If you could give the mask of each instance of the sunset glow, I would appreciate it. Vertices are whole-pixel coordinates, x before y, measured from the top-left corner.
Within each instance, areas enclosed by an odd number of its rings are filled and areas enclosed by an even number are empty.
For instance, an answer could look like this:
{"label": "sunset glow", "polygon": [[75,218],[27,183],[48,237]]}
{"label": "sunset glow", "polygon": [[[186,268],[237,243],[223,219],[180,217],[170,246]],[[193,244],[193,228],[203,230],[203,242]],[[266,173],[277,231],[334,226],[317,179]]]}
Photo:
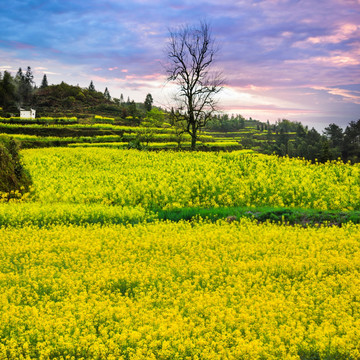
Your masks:
{"label": "sunset glow", "polygon": [[119,98],[121,94],[142,102],[150,91],[157,105],[165,107],[171,106],[171,85],[167,83],[163,65],[166,60],[164,49],[169,29],[186,23],[195,24],[203,18],[211,23],[213,35],[220,45],[216,66],[224,75],[227,81],[220,103],[223,111],[237,113],[264,121],[269,119],[272,123],[279,118],[287,118],[321,130],[330,123],[334,122],[343,127],[360,117],[360,5],[358,1],[337,0],[319,1],[302,0],[266,1],[199,1],[195,2],[162,0],[156,1],[135,1],[125,2],[112,0],[68,1],[9,1],[6,10],[0,13],[0,71],[9,71],[14,75],[20,67],[32,66],[38,86],[45,72],[51,85],[64,81],[74,85],[88,86],[92,79],[97,90],[109,89],[111,96]]}

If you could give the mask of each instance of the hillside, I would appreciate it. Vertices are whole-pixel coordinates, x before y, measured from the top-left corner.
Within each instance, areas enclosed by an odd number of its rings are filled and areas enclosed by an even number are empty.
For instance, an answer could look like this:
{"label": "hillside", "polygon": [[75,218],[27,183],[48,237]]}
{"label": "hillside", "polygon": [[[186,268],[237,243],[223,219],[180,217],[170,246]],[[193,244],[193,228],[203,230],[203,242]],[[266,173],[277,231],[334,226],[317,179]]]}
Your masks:
{"label": "hillside", "polygon": [[[188,149],[190,144],[190,138],[188,134],[179,132],[177,128],[170,125],[168,113],[162,111],[154,107],[144,118],[102,116],[91,113],[78,114],[79,117],[38,117],[34,119],[21,119],[17,117],[8,118],[0,117],[0,133],[11,135],[18,140],[23,148],[58,146],[95,146],[119,148],[158,149]],[[358,141],[360,130],[360,121],[351,123],[336,144],[331,134],[329,136],[321,135],[314,129],[309,130],[298,123],[283,120],[271,125],[254,120],[244,120],[243,125],[230,131],[218,131],[214,125],[210,122],[208,127],[201,131],[198,138],[197,150],[236,150],[245,149],[267,154],[276,154],[281,156],[300,157],[314,161],[324,162],[341,158],[345,161],[359,162],[360,157],[360,145]]]}
{"label": "hillside", "polygon": [[104,93],[77,86],[69,85],[63,82],[58,85],[52,85],[35,91],[33,98],[32,105],[37,111],[38,116],[55,116],[53,117],[63,116],[85,118],[92,114],[96,114],[102,116],[111,116],[124,119],[129,116],[136,117],[144,115],[145,111],[143,106],[130,101],[121,103],[117,98],[117,101],[105,96]]}
{"label": "hillside", "polygon": [[[77,146],[127,147],[142,149],[189,149],[190,135],[182,131],[184,126],[174,122],[171,112],[152,106],[153,99],[150,93],[146,97],[144,103],[136,103],[128,98],[125,102],[122,95],[118,98],[112,98],[107,90],[103,93],[95,90],[94,85],[84,88],[63,83],[56,85],[48,85],[37,88],[31,83],[31,76],[27,83],[26,76],[19,80],[17,75],[14,79],[6,70],[0,81],[0,133],[10,134],[20,141],[22,147]],[[340,158],[344,161],[360,162],[360,120],[351,122],[344,131],[339,126],[332,124],[325,128],[324,134],[320,134],[314,129],[309,129],[298,122],[292,122],[285,119],[279,120],[274,124],[251,119],[246,119],[240,115],[215,114],[200,131],[197,140],[197,150],[233,150],[246,149],[267,154],[276,154],[281,156],[300,157],[314,161],[323,162]],[[18,119],[20,107],[35,108],[37,115],[36,119]],[[27,74],[32,72],[28,69]]]}

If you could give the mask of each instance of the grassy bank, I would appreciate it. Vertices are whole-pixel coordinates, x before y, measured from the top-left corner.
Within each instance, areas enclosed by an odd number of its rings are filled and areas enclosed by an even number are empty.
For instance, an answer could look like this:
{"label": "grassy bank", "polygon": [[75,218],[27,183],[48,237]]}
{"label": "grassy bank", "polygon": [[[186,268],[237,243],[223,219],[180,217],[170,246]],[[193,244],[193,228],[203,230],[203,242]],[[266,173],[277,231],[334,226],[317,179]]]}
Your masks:
{"label": "grassy bank", "polygon": [[180,221],[181,220],[190,220],[196,218],[208,219],[211,221],[216,221],[220,219],[226,219],[230,222],[244,218],[254,219],[261,223],[269,221],[277,223],[292,225],[299,224],[305,226],[314,226],[323,224],[339,226],[348,223],[360,224],[360,211],[326,211],[310,209],[277,208],[267,207],[252,208],[246,207],[230,207],[228,208],[214,208],[210,209],[184,208],[176,210],[162,210],[158,212],[158,218],[162,220]]}
{"label": "grassy bank", "polygon": [[79,204],[43,204],[36,202],[22,203],[0,203],[0,226],[11,226],[18,227],[32,225],[41,227],[61,224],[66,225],[75,225],[98,224],[102,225],[117,224],[136,224],[144,222],[151,222],[159,220],[177,222],[184,220],[191,221],[202,219],[212,222],[225,219],[229,222],[245,218],[257,221],[259,223],[272,222],[280,224],[311,226],[327,225],[332,226],[341,226],[347,223],[360,224],[360,211],[323,211],[308,209],[275,208],[267,207],[254,208],[244,207],[226,207],[209,209],[201,208],[185,208],[173,210],[147,210],[140,206],[134,207],[113,206],[98,204],[90,204],[86,206]]}

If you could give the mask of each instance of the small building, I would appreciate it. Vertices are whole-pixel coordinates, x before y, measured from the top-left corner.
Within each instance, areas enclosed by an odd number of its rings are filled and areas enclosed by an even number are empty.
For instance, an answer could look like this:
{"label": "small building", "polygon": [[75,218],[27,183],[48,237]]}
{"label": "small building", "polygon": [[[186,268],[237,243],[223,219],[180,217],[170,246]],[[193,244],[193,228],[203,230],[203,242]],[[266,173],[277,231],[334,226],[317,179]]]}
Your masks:
{"label": "small building", "polygon": [[23,110],[25,109],[20,108],[20,118],[33,119],[35,119],[36,115],[36,110],[32,109],[28,110]]}

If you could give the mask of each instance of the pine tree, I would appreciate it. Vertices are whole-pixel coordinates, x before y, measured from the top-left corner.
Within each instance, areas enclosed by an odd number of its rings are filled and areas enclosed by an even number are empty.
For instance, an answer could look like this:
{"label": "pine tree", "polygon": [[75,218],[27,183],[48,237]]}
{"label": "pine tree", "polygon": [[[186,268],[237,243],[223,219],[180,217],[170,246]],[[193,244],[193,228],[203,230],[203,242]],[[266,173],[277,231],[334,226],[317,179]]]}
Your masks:
{"label": "pine tree", "polygon": [[29,66],[28,65],[27,70],[25,74],[25,80],[28,85],[32,87],[34,83],[34,77],[32,73],[31,67]]}
{"label": "pine tree", "polygon": [[48,87],[48,82],[46,74],[44,74],[40,88],[44,88]]}
{"label": "pine tree", "polygon": [[108,89],[106,86],[104,93],[104,98],[110,101],[111,99],[111,97]]}
{"label": "pine tree", "polygon": [[16,90],[14,83],[14,80],[11,75],[8,71],[4,71],[4,73],[0,82],[0,105],[4,110],[11,111],[15,111],[17,107],[15,102],[17,97]]}
{"label": "pine tree", "polygon": [[22,71],[22,68],[20,67],[15,77],[16,91],[17,95],[17,99],[19,102],[20,107],[22,106],[25,100],[26,94],[26,86],[25,77]]}
{"label": "pine tree", "polygon": [[20,107],[21,106],[26,105],[30,105],[32,100],[33,87],[34,83],[34,77],[30,66],[28,66],[25,75],[23,73],[21,67],[19,69],[15,77],[15,81],[17,89],[17,95]]}
{"label": "pine tree", "polygon": [[150,93],[146,95],[146,98],[144,102],[145,109],[148,111],[151,111],[152,107],[153,99],[151,94]]}
{"label": "pine tree", "polygon": [[25,104],[30,105],[32,101],[32,97],[34,81],[34,77],[30,66],[28,66],[24,78],[24,87],[23,100]]}
{"label": "pine tree", "polygon": [[122,93],[120,96],[120,104],[123,104],[124,102],[124,98]]}
{"label": "pine tree", "polygon": [[89,91],[95,91],[95,87],[92,80],[91,80],[90,84],[88,88]]}
{"label": "pine tree", "polygon": [[21,66],[18,70],[18,71],[15,77],[15,81],[19,83],[20,82],[24,79],[24,75],[23,74]]}

